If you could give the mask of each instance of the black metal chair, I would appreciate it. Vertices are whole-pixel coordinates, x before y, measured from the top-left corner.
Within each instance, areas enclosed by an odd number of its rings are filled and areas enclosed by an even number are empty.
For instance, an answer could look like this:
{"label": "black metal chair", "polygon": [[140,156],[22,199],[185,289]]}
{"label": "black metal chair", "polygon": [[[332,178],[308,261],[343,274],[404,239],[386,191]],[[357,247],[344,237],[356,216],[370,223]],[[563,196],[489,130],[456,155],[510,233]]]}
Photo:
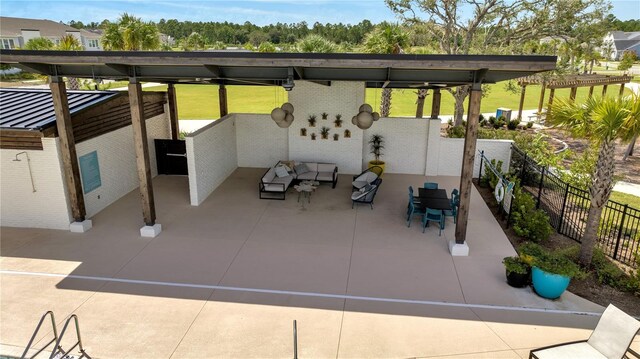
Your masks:
{"label": "black metal chair", "polygon": [[354,208],[355,203],[362,203],[369,204],[372,210],[373,208],[373,204],[377,191],[381,185],[382,179],[378,178],[370,185],[370,188],[363,191],[357,190],[352,193],[352,208]]}

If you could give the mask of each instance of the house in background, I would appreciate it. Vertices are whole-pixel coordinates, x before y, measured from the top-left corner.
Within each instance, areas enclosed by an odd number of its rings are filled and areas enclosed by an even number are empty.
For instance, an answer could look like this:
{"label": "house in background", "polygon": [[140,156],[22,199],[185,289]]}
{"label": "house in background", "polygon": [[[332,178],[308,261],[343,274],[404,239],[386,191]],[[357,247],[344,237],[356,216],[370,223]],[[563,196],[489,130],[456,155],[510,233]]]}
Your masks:
{"label": "house in background", "polygon": [[601,50],[602,55],[609,58],[611,60],[620,60],[624,51],[633,51],[640,56],[640,32],[632,32],[612,31],[605,36]]}
{"label": "house in background", "polygon": [[47,38],[56,44],[58,44],[63,36],[71,34],[72,36],[76,37],[85,50],[102,50],[100,42],[101,33],[97,32],[93,32],[82,29],[77,29],[64,24],[49,20],[32,19],[9,17],[0,17],[0,48],[5,49],[14,49],[23,47],[30,39],[41,37]]}

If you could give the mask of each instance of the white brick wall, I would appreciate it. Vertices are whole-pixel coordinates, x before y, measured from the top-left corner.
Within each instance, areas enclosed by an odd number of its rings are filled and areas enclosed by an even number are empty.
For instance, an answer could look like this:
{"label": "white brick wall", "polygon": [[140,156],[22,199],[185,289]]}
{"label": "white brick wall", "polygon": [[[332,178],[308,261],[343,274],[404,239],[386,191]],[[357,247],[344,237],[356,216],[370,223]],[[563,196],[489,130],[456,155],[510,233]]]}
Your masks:
{"label": "white brick wall", "polygon": [[428,129],[429,119],[405,118],[382,118],[374,123],[372,127],[364,131],[364,137],[362,143],[363,161],[362,165],[365,169],[369,161],[375,159],[370,152],[370,146],[368,142],[372,134],[379,134],[383,136],[385,140],[382,160],[385,161],[385,172],[393,173],[416,174],[424,174],[426,161]]}
{"label": "white brick wall", "polygon": [[19,156],[20,162],[14,162],[15,156],[21,150],[0,149],[0,224],[4,226],[61,229],[68,230],[72,219],[70,214],[61,166],[59,150],[59,143],[57,138],[42,138],[43,151],[27,151],[31,160],[31,165],[36,192],[32,191],[28,165],[25,155]]}
{"label": "white brick wall", "polygon": [[[438,170],[438,175],[445,176],[459,176],[461,172],[464,141],[464,139],[440,138],[440,151]],[[474,178],[479,175],[480,161],[478,151],[484,150],[487,158],[491,159],[502,160],[505,164],[502,169],[509,163],[511,154],[510,150],[512,141],[508,140],[478,140],[476,150],[476,158],[474,162]]]}
{"label": "white brick wall", "polygon": [[[351,123],[351,118],[358,113],[358,107],[364,103],[365,89],[363,82],[332,81],[330,87],[304,81],[296,81],[296,86],[289,94],[289,102],[293,103],[295,120],[289,128],[289,160],[329,162],[338,164],[340,173],[355,174],[360,173],[362,169],[362,150],[363,132]],[[323,140],[319,133],[323,126],[330,127],[329,139]],[[336,114],[341,114],[343,122],[341,128],[336,128],[333,122]],[[316,127],[309,127],[307,118],[314,113],[317,117]],[[352,138],[344,138],[344,129],[350,129]],[[302,127],[307,128],[307,137],[300,136],[300,131]],[[322,120],[320,115],[323,111],[329,114],[328,120]],[[312,141],[310,135],[311,131],[317,134],[317,140]],[[340,136],[338,141],[334,141],[332,135],[337,132]]]}
{"label": "white brick wall", "polygon": [[[88,219],[93,216],[112,203],[139,186],[132,126],[130,125],[77,144],[76,148],[78,157],[97,150],[102,186],[84,195]],[[164,113],[146,121],[150,161],[152,176],[156,177],[157,173],[154,139],[159,138],[170,138],[170,126],[168,118]]]}
{"label": "white brick wall", "polygon": [[428,119],[429,123],[427,145],[427,152],[425,170],[425,174],[428,176],[433,176],[438,175],[439,160],[440,152],[440,138],[441,119]]}
{"label": "white brick wall", "polygon": [[232,115],[228,115],[197,131],[186,137],[187,156],[188,160],[189,182],[191,205],[198,206],[237,168],[237,151],[235,122]]}
{"label": "white brick wall", "polygon": [[269,167],[274,165],[280,160],[289,160],[288,141],[289,132],[287,128],[279,128],[269,115],[265,114],[233,114],[236,126],[237,152],[237,163],[238,167]]}

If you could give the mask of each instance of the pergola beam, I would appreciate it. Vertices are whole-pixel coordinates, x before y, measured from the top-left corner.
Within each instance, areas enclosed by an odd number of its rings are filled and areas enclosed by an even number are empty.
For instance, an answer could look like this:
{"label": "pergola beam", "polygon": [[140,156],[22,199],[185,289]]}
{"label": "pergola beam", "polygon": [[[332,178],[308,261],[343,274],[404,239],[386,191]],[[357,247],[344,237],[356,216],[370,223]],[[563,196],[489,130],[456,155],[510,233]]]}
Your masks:
{"label": "pergola beam", "polygon": [[434,89],[433,92],[432,104],[431,113],[431,119],[435,119],[439,118],[441,102],[441,90],[439,89]]}
{"label": "pergola beam", "polygon": [[219,102],[220,117],[225,117],[228,113],[228,109],[227,92],[226,87],[223,82],[219,86],[218,94]]}
{"label": "pergola beam", "polygon": [[217,78],[221,78],[222,76],[222,72],[219,66],[213,65],[204,65],[205,69],[207,70],[213,75]]}
{"label": "pergola beam", "polygon": [[170,122],[171,130],[171,139],[175,140],[179,139],[179,122],[177,104],[177,97],[174,83],[168,83],[167,94],[168,113]]}

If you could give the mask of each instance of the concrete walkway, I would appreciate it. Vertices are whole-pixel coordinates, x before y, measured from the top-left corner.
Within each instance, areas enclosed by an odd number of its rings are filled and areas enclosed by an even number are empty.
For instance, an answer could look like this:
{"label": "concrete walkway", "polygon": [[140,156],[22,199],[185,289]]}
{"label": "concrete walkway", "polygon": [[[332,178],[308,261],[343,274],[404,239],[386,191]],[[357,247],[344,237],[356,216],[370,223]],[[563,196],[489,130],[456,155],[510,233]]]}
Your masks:
{"label": "concrete walkway", "polygon": [[631,183],[622,181],[617,181],[613,188],[613,191],[627,193],[635,196],[640,197],[640,184]]}
{"label": "concrete walkway", "polygon": [[[350,209],[350,177],[342,174],[335,190],[323,184],[303,209],[293,191],[285,201],[258,200],[256,184],[265,169],[238,169],[200,207],[189,206],[187,178],[161,176],[154,179],[158,220],[164,226],[161,235],[151,240],[137,236],[141,221],[138,193],[133,191],[94,217],[94,228],[84,235],[52,230],[2,228],[0,268],[0,354],[17,354],[25,346],[37,321],[46,310],[54,310],[60,323],[71,313],[78,313],[84,343],[93,358],[264,358],[292,356],[292,320],[298,320],[299,357],[338,358],[443,357],[474,358],[525,358],[529,348],[588,337],[603,308],[566,292],[558,301],[543,300],[528,290],[506,286],[501,258],[516,253],[476,190],[472,191],[469,231],[470,257],[450,257],[446,243],[455,236],[451,217],[441,237],[433,226],[422,232],[417,218],[408,229],[405,220],[407,185],[419,186],[426,180],[436,181],[449,191],[458,185],[459,178],[385,174],[373,211],[366,206]],[[44,344],[45,333],[38,337],[39,345]]]}

